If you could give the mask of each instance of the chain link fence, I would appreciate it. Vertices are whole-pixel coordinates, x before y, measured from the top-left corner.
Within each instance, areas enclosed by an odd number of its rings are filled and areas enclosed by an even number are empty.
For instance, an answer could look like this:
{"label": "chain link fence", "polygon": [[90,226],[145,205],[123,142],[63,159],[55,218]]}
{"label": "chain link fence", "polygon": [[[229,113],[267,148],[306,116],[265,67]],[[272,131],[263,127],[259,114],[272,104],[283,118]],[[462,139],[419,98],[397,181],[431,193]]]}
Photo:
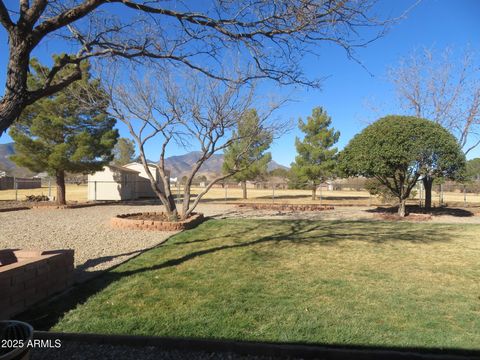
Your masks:
{"label": "chain link fence", "polygon": [[[328,205],[351,205],[372,206],[386,204],[382,199],[371,195],[365,188],[365,179],[336,179],[316,186],[315,200],[312,199],[312,183],[297,183],[294,190],[286,180],[262,181],[249,181],[244,184],[232,180],[216,183],[202,198],[201,203],[216,202],[228,203],[233,202],[312,203]],[[66,200],[82,202],[91,201],[156,200],[156,196],[152,189],[148,180],[140,181],[108,181],[66,182]],[[56,186],[54,180],[49,178],[41,179],[9,178],[2,177],[0,181],[0,201],[23,201],[30,195],[44,195],[53,200],[56,196]],[[451,182],[434,185],[432,191],[432,200],[434,207],[443,205],[468,207],[480,204],[480,182],[474,182],[466,184]],[[184,185],[180,182],[170,183],[171,191],[178,203],[183,202]],[[411,203],[424,204],[425,192],[421,183],[419,182],[410,201]],[[192,200],[200,193],[206,189],[207,183],[198,181],[191,184]],[[246,194],[244,199],[244,186]]]}

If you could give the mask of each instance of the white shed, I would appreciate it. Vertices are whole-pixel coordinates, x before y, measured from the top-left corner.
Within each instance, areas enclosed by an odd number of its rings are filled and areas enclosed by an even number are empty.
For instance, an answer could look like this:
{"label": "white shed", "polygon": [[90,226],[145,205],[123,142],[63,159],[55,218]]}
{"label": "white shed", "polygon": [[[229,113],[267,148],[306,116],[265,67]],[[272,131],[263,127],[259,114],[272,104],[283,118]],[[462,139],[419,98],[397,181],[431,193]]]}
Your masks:
{"label": "white shed", "polygon": [[88,176],[88,200],[130,200],[138,198],[136,189],[136,185],[139,179],[139,171],[115,165],[107,165],[102,170]]}
{"label": "white shed", "polygon": [[[149,198],[156,197],[156,195],[151,187],[150,180],[144,167],[142,163],[134,162],[125,165],[122,167],[139,172],[138,176],[136,188],[137,196],[139,198]],[[163,183],[160,176],[157,164],[149,163],[148,165],[149,169],[155,180],[160,190],[163,192]]]}

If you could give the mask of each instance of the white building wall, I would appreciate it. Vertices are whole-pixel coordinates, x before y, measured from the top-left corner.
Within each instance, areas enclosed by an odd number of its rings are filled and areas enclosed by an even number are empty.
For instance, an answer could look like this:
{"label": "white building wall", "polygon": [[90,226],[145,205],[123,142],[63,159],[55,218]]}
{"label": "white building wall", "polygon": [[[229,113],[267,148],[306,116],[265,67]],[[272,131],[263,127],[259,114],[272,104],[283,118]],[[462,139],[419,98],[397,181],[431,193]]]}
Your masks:
{"label": "white building wall", "polygon": [[121,171],[112,167],[106,166],[104,169],[88,176],[88,201],[101,200],[131,200],[137,198],[136,185],[139,178],[137,173]]}
{"label": "white building wall", "polygon": [[[149,178],[142,163],[131,163],[123,166],[129,169],[134,170],[139,172],[138,176],[138,180],[136,188],[137,196],[140,198],[148,198],[157,197],[151,186]],[[158,186],[163,193],[163,183],[160,177],[159,171],[157,166],[153,164],[149,166],[150,171],[154,178]]]}

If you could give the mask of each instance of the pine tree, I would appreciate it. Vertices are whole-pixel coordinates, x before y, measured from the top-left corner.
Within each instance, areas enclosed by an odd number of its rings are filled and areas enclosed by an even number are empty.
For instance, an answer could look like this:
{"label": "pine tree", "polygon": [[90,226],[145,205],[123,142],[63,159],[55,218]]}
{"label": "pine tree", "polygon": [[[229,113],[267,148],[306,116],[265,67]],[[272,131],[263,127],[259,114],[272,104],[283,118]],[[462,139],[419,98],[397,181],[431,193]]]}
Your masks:
{"label": "pine tree", "polygon": [[[16,154],[10,158],[17,164],[36,172],[46,171],[56,179],[57,191],[57,203],[66,204],[65,191],[65,173],[88,173],[99,170],[113,159],[112,150],[118,138],[118,131],[113,128],[117,120],[107,115],[108,100],[102,92],[99,80],[91,78],[88,64],[83,64],[82,69],[83,75],[82,80],[73,84],[68,88],[52,96],[39,100],[25,109],[10,131],[10,135],[14,141]],[[28,80],[31,87],[40,88],[45,81],[45,74],[49,72],[38,61],[32,60],[31,65],[32,71]],[[73,69],[66,67],[64,76]]]}
{"label": "pine tree", "polygon": [[121,166],[133,162],[135,158],[135,146],[134,142],[130,139],[124,138],[119,138],[113,150],[114,158],[114,164]]}
{"label": "pine tree", "polygon": [[265,129],[260,128],[260,120],[257,111],[252,108],[239,122],[237,128],[237,132],[232,135],[237,139],[224,151],[224,160],[223,169],[224,173],[232,172],[236,169],[244,169],[231,176],[237,181],[241,182],[243,191],[243,198],[246,199],[247,195],[246,180],[253,180],[263,173],[266,173],[268,164],[271,160],[271,153],[264,153],[270,146],[273,140],[271,132]]}
{"label": "pine tree", "polygon": [[316,200],[316,187],[334,174],[338,149],[334,146],[339,139],[340,133],[333,128],[330,128],[331,123],[331,119],[321,107],[317,107],[312,110],[312,115],[308,117],[306,123],[301,119],[299,119],[299,128],[305,135],[303,140],[296,138],[295,144],[298,155],[296,156],[295,161],[291,166],[292,171],[297,177],[310,184],[312,188],[312,200]]}

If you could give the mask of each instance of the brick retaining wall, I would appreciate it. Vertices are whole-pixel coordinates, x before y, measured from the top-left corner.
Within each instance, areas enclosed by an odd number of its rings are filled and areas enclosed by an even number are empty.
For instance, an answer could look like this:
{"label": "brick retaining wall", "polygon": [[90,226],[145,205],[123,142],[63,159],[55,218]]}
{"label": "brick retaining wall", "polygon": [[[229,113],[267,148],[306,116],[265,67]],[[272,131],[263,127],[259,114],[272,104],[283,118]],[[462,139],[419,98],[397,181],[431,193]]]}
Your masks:
{"label": "brick retaining wall", "polygon": [[10,250],[0,250],[0,320],[7,319],[26,310],[32,305],[46,298],[67,288],[73,283],[74,255],[74,250],[39,251],[19,250]]}
{"label": "brick retaining wall", "polygon": [[111,225],[118,228],[127,229],[131,229],[165,231],[178,231],[195,227],[205,219],[202,213],[193,213],[187,220],[175,222],[158,221],[148,220],[141,220],[131,219],[130,217],[144,214],[147,215],[154,215],[154,212],[150,213],[147,212],[143,213],[137,213],[117,215],[117,216],[111,219]]}
{"label": "brick retaining wall", "polygon": [[317,211],[334,210],[334,206],[330,206],[311,204],[276,204],[268,203],[264,204],[260,203],[242,203],[237,205],[240,207],[249,207],[253,209],[268,210],[291,211]]}

